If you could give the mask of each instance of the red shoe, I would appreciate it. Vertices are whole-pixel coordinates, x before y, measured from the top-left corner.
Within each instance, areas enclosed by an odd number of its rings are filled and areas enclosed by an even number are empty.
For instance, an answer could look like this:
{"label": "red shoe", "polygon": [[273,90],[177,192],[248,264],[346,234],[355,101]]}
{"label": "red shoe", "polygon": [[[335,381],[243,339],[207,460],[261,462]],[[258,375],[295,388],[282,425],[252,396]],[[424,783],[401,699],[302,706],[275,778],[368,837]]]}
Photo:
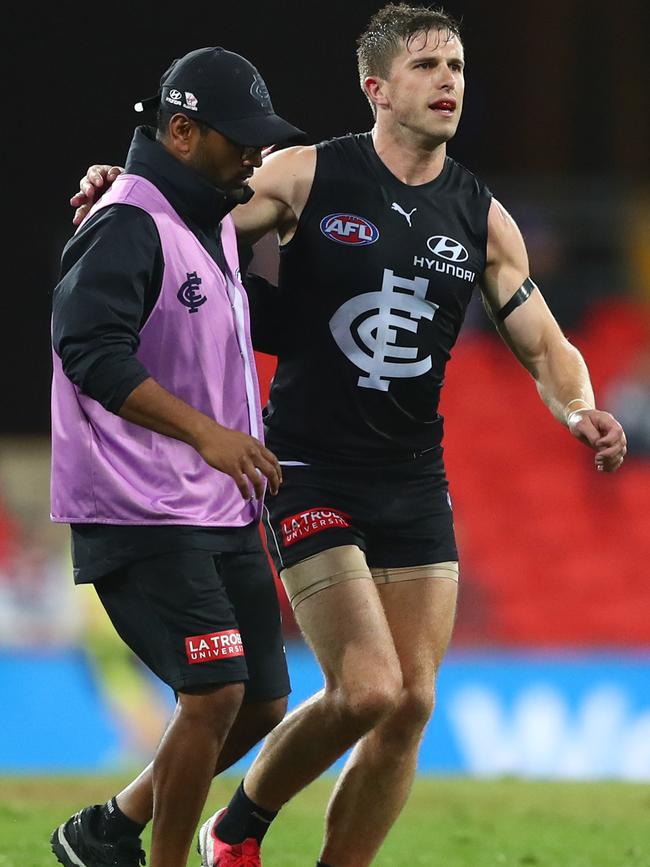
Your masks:
{"label": "red shoe", "polygon": [[260,846],[255,838],[246,838],[242,843],[232,844],[222,841],[216,836],[215,827],[226,808],[222,808],[205,822],[199,832],[197,848],[202,860],[202,867],[261,867]]}

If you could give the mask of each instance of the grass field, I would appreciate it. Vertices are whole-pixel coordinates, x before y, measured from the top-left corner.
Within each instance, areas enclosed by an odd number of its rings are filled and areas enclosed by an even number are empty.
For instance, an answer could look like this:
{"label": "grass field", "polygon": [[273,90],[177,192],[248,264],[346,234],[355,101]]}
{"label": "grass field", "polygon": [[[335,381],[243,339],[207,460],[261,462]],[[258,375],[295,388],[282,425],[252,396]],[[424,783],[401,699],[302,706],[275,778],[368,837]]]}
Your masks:
{"label": "grass field", "polygon": [[[650,867],[650,788],[619,783],[571,783],[527,782],[515,780],[475,781],[464,779],[419,778],[405,811],[374,863],[379,867],[558,867]],[[49,835],[52,828],[81,806],[100,801],[116,791],[125,778],[0,777],[0,867],[52,867],[57,863],[49,849]],[[308,789],[285,809],[268,834],[264,846],[264,867],[313,867],[318,854],[325,804],[334,779],[326,778]],[[206,815],[227,801],[237,782],[234,778],[223,778],[214,782]],[[198,858],[193,852],[189,864],[198,866]]]}

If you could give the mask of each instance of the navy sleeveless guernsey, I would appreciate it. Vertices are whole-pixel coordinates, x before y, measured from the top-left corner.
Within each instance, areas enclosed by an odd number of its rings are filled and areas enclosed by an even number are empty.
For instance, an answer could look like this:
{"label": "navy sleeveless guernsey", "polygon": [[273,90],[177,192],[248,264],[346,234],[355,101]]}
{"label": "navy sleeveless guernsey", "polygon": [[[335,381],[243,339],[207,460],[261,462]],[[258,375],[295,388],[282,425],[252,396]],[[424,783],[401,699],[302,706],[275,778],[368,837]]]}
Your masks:
{"label": "navy sleeveless guernsey", "polygon": [[447,156],[441,174],[431,182],[412,187],[399,181],[377,157],[370,133],[342,137],[319,144],[314,182],[294,237],[281,248],[279,291],[285,335],[265,414],[268,446],[282,459],[309,462],[377,462],[405,457],[436,447],[442,441],[443,423],[437,409],[446,366],[472,295],[486,265],[487,217],[492,194],[472,173]]}

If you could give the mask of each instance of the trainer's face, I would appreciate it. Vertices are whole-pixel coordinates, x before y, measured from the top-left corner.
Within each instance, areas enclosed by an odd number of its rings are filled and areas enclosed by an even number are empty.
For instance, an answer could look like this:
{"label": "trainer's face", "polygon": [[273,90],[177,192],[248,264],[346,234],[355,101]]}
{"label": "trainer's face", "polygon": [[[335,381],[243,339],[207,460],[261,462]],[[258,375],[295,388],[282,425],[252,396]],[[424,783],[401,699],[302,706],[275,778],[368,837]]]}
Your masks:
{"label": "trainer's face", "polygon": [[218,132],[210,129],[197,140],[191,163],[193,168],[214,185],[226,191],[231,191],[247,185],[254,169],[262,165],[261,147],[251,148],[236,144]]}
{"label": "trainer's face", "polygon": [[432,30],[414,38],[408,46],[405,42],[401,51],[394,59],[387,80],[377,80],[378,112],[387,112],[390,123],[423,137],[433,145],[448,141],[455,134],[461,115],[465,84],[464,79],[464,51],[460,40],[445,30]]}

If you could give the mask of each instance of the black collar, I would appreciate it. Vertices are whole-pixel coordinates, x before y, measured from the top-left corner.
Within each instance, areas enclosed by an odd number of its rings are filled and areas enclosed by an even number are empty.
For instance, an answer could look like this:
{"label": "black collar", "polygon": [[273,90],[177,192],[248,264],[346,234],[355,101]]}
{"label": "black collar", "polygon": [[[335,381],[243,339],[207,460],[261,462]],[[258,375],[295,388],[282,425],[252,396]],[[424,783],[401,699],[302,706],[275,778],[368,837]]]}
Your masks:
{"label": "black collar", "polygon": [[249,188],[244,188],[236,193],[230,194],[211,185],[205,178],[176,158],[156,139],[154,127],[138,126],[135,131],[126,161],[126,172],[143,177],[155,185],[181,217],[186,217],[208,230],[214,230],[225,216],[237,205],[248,201],[254,192]]}

